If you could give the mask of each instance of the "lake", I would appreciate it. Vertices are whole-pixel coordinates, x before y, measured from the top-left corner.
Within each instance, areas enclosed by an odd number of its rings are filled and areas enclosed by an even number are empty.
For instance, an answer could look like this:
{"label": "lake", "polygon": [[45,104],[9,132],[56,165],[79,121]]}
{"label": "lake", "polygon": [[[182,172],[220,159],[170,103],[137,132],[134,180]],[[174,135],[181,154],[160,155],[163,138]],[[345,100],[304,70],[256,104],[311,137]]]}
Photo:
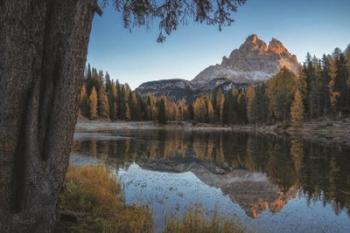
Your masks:
{"label": "lake", "polygon": [[207,216],[217,214],[238,219],[248,230],[259,232],[282,233],[318,232],[335,233],[350,233],[350,149],[336,145],[327,145],[295,139],[256,134],[210,131],[201,132],[173,130],[119,130],[114,132],[100,132],[76,133],[74,147],[71,160],[72,164],[105,163],[114,171],[124,188],[125,200],[128,205],[148,205],[153,211],[155,232],[160,232],[167,218],[174,216],[180,216],[190,208],[201,208]]}

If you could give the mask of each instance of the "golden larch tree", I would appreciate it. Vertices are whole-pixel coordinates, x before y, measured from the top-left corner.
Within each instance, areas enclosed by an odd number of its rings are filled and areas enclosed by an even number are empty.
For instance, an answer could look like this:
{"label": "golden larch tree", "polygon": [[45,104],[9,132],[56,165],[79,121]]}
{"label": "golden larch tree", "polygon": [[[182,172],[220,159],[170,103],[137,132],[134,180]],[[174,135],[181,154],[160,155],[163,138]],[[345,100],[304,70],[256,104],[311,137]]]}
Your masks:
{"label": "golden larch tree", "polygon": [[95,87],[93,87],[89,98],[89,113],[90,119],[96,119],[97,117],[97,93]]}

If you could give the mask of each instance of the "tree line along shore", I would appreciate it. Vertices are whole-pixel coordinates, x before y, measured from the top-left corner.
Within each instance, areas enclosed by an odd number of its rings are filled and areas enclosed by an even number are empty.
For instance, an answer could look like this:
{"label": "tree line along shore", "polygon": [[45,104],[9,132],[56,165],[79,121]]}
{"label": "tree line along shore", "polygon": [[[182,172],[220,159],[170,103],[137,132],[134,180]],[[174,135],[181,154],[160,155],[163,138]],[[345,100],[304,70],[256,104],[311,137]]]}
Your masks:
{"label": "tree line along shore", "polygon": [[265,125],[271,125],[281,123],[298,127],[302,126],[304,122],[322,118],[328,118],[332,120],[338,120],[350,114],[350,48],[346,49],[344,52],[337,48],[331,55],[325,55],[320,59],[307,54],[306,59],[297,75],[285,68],[265,82],[254,83],[245,88],[233,89],[225,92],[219,89],[213,92],[189,98],[175,100],[167,96],[141,96],[136,91],[132,91],[128,84],[121,84],[117,81],[112,80],[109,74],[88,65],[86,69],[84,81],[80,93],[79,115],[91,120],[102,119],[114,121],[154,121],[165,125],[169,121],[189,121],[199,123],[234,125],[246,125],[250,124]]}

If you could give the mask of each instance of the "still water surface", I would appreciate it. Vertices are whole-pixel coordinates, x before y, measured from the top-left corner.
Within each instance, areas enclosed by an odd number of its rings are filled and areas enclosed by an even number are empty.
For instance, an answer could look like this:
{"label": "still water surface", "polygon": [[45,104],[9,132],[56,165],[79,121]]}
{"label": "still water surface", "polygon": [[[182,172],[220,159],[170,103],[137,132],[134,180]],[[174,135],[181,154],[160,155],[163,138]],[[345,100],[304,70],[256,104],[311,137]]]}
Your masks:
{"label": "still water surface", "polygon": [[76,133],[72,163],[94,163],[101,160],[113,169],[123,185],[127,204],[148,205],[153,211],[155,232],[160,232],[167,218],[174,215],[181,216],[186,210],[199,206],[209,216],[217,212],[227,217],[237,218],[251,231],[277,233],[286,232],[297,233],[306,232],[346,233],[350,233],[350,149],[334,145],[330,146],[295,139],[227,132],[196,132],[153,130],[121,130],[116,132]]}

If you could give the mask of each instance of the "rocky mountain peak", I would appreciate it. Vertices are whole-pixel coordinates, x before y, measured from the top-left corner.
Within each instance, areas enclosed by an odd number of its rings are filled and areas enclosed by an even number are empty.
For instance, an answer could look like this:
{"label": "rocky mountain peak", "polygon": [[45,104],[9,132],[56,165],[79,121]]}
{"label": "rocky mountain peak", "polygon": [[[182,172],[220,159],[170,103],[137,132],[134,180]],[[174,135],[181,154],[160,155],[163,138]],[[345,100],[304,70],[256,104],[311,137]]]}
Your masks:
{"label": "rocky mountain peak", "polygon": [[139,93],[145,95],[150,94],[171,96],[176,99],[191,95],[195,95],[206,92],[210,92],[219,88],[225,91],[234,88],[240,88],[248,85],[253,82],[261,82],[266,80],[276,74],[284,67],[297,74],[300,66],[295,55],[291,54],[280,41],[274,38],[267,44],[255,34],[248,36],[242,45],[238,49],[234,49],[228,57],[224,56],[222,60],[221,64],[213,65],[209,66],[202,71],[191,81],[183,80],[166,80],[155,82],[148,82],[142,85],[137,89]]}
{"label": "rocky mountain peak", "polygon": [[290,53],[288,51],[280,41],[274,38],[271,38],[273,39],[269,42],[268,49],[270,52],[280,55],[285,54],[290,55]]}
{"label": "rocky mountain peak", "polygon": [[226,74],[226,78],[239,82],[244,79],[249,81],[264,80],[274,75],[284,66],[293,72],[297,74],[299,65],[295,55],[292,55],[279,40],[272,38],[268,45],[255,34],[251,34],[239,48],[232,51],[229,57],[223,57],[220,67],[216,67],[220,72],[211,71],[210,74],[217,74],[222,77],[217,77],[214,75],[207,76],[208,72],[200,73],[193,81],[199,81],[200,79],[209,80],[218,78],[222,78],[223,73]]}
{"label": "rocky mountain peak", "polygon": [[256,34],[251,34],[253,35],[248,36],[245,43],[249,43],[248,42],[252,43],[256,43],[257,40],[260,40]]}
{"label": "rocky mountain peak", "polygon": [[240,46],[239,50],[254,51],[254,50],[259,51],[266,51],[268,47],[267,47],[266,43],[259,38],[256,34],[253,34],[248,37],[247,38],[245,42]]}

